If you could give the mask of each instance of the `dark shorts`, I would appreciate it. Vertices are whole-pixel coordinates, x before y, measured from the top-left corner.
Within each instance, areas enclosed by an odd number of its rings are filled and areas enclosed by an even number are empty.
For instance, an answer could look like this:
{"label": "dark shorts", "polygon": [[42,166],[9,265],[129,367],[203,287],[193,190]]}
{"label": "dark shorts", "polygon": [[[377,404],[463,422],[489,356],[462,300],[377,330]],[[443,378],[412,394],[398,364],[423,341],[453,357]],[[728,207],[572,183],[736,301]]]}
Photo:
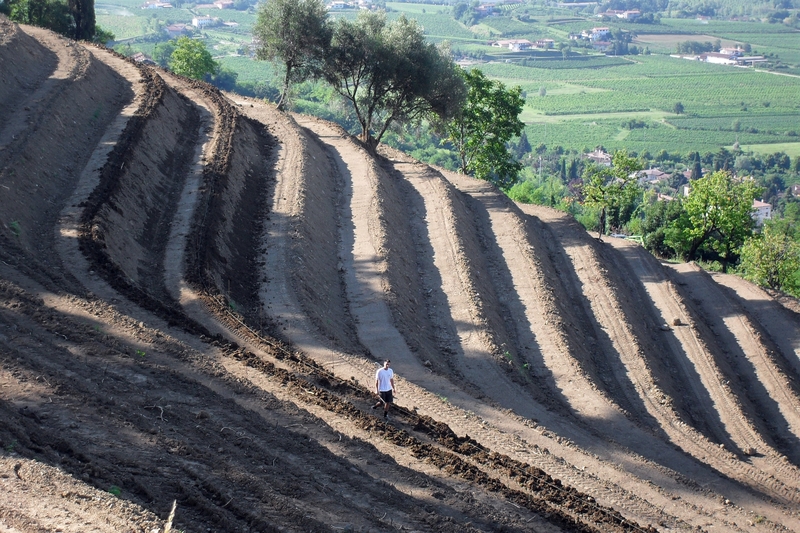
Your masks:
{"label": "dark shorts", "polygon": [[392,390],[387,390],[389,391],[381,391],[379,394],[381,398],[385,403],[389,404],[393,403],[393,394]]}

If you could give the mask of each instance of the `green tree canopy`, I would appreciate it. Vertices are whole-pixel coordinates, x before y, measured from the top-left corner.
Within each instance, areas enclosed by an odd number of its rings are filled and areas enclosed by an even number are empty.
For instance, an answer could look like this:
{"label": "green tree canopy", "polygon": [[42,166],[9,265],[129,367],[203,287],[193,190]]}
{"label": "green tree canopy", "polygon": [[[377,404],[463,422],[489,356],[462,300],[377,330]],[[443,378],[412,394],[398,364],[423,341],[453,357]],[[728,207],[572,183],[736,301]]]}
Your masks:
{"label": "green tree canopy", "polygon": [[284,70],[283,88],[278,104],[278,110],[285,108],[290,85],[320,75],[325,56],[329,46],[332,32],[328,22],[326,6],[322,0],[267,0],[259,7],[256,24],[253,29],[253,34],[260,42],[256,52],[256,58],[282,64]]}
{"label": "green tree canopy", "polygon": [[751,215],[753,202],[759,190],[754,181],[749,178],[734,178],[728,171],[716,171],[692,182],[690,192],[683,204],[683,214],[667,229],[666,240],[685,260],[695,259],[700,248],[707,245],[722,257],[724,270],[737,250],[752,233],[754,221]]}
{"label": "green tree canopy", "polygon": [[326,59],[325,78],[340,95],[350,102],[362,130],[360,139],[371,148],[377,145],[391,123],[412,121],[434,116],[444,119],[452,115],[462,105],[464,92],[463,82],[447,48],[438,48],[425,40],[422,29],[417,23],[402,16],[388,23],[384,12],[361,11],[355,21],[340,18],[335,25],[330,51]]}
{"label": "green tree canopy", "polygon": [[623,151],[614,152],[611,167],[594,164],[588,166],[584,172],[581,189],[581,204],[599,209],[598,239],[601,240],[607,229],[606,221],[609,210],[618,210],[625,204],[630,204],[634,198],[638,195],[640,188],[638,184],[638,173],[642,168],[640,162]]}
{"label": "green tree canopy", "polygon": [[44,27],[63,35],[72,37],[74,33],[74,21],[68,5],[64,2],[59,0],[10,0],[10,18],[16,22]]}
{"label": "green tree canopy", "polygon": [[473,175],[477,178],[491,181],[503,189],[507,189],[516,183],[521,164],[513,158],[507,147],[508,140],[522,132],[524,124],[518,119],[524,105],[520,87],[506,89],[504,84],[496,80],[490,80],[478,69],[461,72],[467,87],[466,101],[452,120],[446,126],[448,140],[452,142],[459,156],[461,172]]}
{"label": "green tree canopy", "polygon": [[764,227],[762,232],[749,238],[742,247],[740,255],[741,259],[740,269],[744,277],[761,286],[784,291],[797,296],[800,291],[800,243],[796,242],[787,231],[787,226],[782,228],[777,224],[768,223]]}
{"label": "green tree canopy", "polygon": [[94,39],[96,31],[94,0],[7,0],[1,4],[0,12],[8,12],[10,18],[19,23],[35,25],[46,28],[76,40],[85,40],[90,41]]}
{"label": "green tree canopy", "polygon": [[178,39],[176,43],[175,48],[170,57],[169,65],[171,70],[177,74],[196,79],[201,79],[207,74],[212,74],[216,72],[218,66],[202,41],[183,36]]}
{"label": "green tree canopy", "polygon": [[168,68],[172,53],[175,51],[177,43],[175,39],[169,41],[165,41],[155,44],[152,55],[153,60],[160,66],[163,68]]}

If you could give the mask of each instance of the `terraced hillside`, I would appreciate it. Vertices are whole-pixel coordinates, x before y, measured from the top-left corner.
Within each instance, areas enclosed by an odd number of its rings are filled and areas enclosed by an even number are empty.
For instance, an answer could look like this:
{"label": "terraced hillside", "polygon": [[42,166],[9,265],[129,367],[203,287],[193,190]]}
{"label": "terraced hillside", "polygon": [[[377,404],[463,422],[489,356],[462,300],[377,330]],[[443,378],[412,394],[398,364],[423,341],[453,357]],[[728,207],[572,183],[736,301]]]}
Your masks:
{"label": "terraced hillside", "polygon": [[[138,65],[110,52],[0,20],[0,532],[163,531],[175,502],[174,530],[231,532],[428,531],[473,532],[800,531],[800,305],[729,276],[710,275],[692,266],[661,263],[631,242],[598,242],[566,215],[546,208],[516,205],[489,184],[429,167],[385,147],[373,157],[340,127],[314,118],[280,113],[270,104],[223,94],[204,84]],[[397,375],[397,405],[386,422],[372,410],[375,369],[388,356]]]}

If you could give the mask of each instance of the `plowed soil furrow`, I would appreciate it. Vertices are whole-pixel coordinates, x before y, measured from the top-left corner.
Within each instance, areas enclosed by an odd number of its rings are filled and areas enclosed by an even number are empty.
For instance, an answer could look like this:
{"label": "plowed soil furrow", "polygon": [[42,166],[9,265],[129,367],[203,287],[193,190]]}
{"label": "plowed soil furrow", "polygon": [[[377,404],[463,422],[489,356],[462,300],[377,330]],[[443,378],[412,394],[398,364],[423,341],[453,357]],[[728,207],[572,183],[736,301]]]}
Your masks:
{"label": "plowed soil furrow", "polygon": [[611,425],[620,414],[618,407],[599,393],[598,388],[586,380],[586,376],[598,376],[603,373],[596,367],[587,369],[580,363],[594,358],[583,342],[575,340],[575,318],[569,305],[553,303],[552,294],[567,292],[562,286],[556,291],[552,284],[556,278],[555,270],[564,274],[566,263],[553,268],[547,246],[533,235],[535,230],[524,226],[523,215],[506,200],[502,200],[497,190],[478,181],[456,175],[447,174],[449,180],[458,186],[459,190],[475,199],[486,213],[486,223],[491,229],[508,278],[504,291],[516,308],[508,313],[517,321],[515,347],[521,357],[517,371],[526,373],[525,363],[533,363],[533,370],[550,378],[548,397],[561,399],[558,403],[569,406],[567,413],[578,413],[577,420],[583,417],[607,419]]}
{"label": "plowed soil furrow", "polygon": [[[632,379],[642,393],[642,399],[652,416],[660,422],[660,428],[685,451],[723,474],[733,478],[746,487],[751,487],[771,497],[775,497],[782,501],[794,502],[797,498],[795,489],[781,481],[764,474],[713,443],[682,421],[669,406],[668,400],[661,405],[665,397],[658,389],[644,361],[636,361],[637,356],[630,360],[634,366],[628,367],[632,372]],[[653,453],[657,448],[651,443],[642,448],[634,448],[639,453],[657,462],[662,463],[677,471],[683,471],[686,467],[678,466],[685,462],[685,458],[679,457],[662,447],[658,453]],[[603,271],[600,267],[587,265],[585,261],[592,261],[589,256],[570,250],[569,252],[575,262],[575,271],[583,278],[591,273]],[[599,291],[595,288],[591,290],[599,300],[594,300],[593,305],[619,307],[619,304],[609,303],[609,296],[614,290]],[[611,332],[617,331],[611,338],[617,343],[624,341],[630,334],[609,322],[604,326]],[[532,208],[532,211],[550,218],[564,216],[538,208]],[[602,322],[612,315],[609,310],[600,310],[595,315]],[[744,497],[739,487],[731,486],[728,490],[739,492]],[[589,280],[589,286],[603,279],[597,276],[593,281]],[[561,243],[569,239],[565,236],[558,236]],[[709,472],[709,480],[715,478],[716,474]],[[633,354],[623,354],[623,361]]]}
{"label": "plowed soil furrow", "polygon": [[798,437],[800,429],[800,403],[791,381],[783,369],[777,366],[771,341],[756,330],[756,326],[728,294],[717,286],[707,274],[689,266],[675,266],[675,271],[682,275],[678,278],[687,282],[686,287],[705,323],[711,330],[715,342],[719,347],[717,351],[719,364],[733,388],[747,401],[752,403],[754,411],[761,417],[760,426],[766,438],[796,465],[800,464],[798,454]]}
{"label": "plowed soil furrow", "polygon": [[[500,314],[485,312],[489,306],[484,302],[495,300],[493,287],[488,284],[489,266],[481,251],[480,237],[472,220],[475,215],[465,203],[457,191],[441,176],[397,153],[391,153],[394,170],[413,187],[416,202],[413,208],[414,217],[425,221],[430,249],[429,255],[417,261],[427,281],[425,292],[428,296],[427,307],[429,320],[446,344],[445,359],[435,356],[432,360],[438,364],[445,363],[451,366],[453,379],[462,379],[467,390],[475,390],[500,403],[508,403],[501,392],[514,384],[512,361],[502,353],[503,338],[508,339]],[[408,192],[409,201],[415,201]],[[440,285],[432,285],[438,280]]]}
{"label": "plowed soil furrow", "polygon": [[[384,242],[385,230],[382,224],[378,191],[377,165],[338,128],[313,119],[298,117],[299,124],[314,132],[325,146],[334,168],[343,178],[343,201],[340,207],[341,225],[340,249],[341,267],[345,282],[349,311],[355,321],[359,340],[374,358],[388,357],[414,366],[414,357],[399,331],[392,324],[391,309],[384,296],[387,286]],[[352,157],[343,158],[338,154],[344,152],[353,153]]]}
{"label": "plowed soil furrow", "polygon": [[[586,390],[581,390],[579,386],[570,391],[576,393],[575,397],[579,398],[583,401],[586,397],[591,395],[591,388],[587,388]],[[631,428],[623,429],[625,426],[624,422],[621,427],[617,428],[616,431],[623,431],[628,433],[633,429]],[[593,402],[585,402],[589,404],[589,405],[593,405],[592,409],[596,409],[598,404],[602,405],[602,401],[601,403],[596,400]],[[503,225],[498,223],[496,227],[501,228],[508,228],[508,224]],[[517,294],[524,294],[524,290],[520,289],[520,287],[517,287]],[[591,446],[590,439],[585,440],[585,445]],[[614,434],[613,426],[609,426],[609,432]],[[570,386],[575,387],[576,383],[572,383],[572,379],[570,379]],[[581,402],[579,402],[575,405],[577,406],[581,406]],[[578,410],[580,412],[585,412],[579,407]],[[579,434],[574,434],[574,437],[580,439],[577,435]],[[576,374],[571,374],[571,377],[576,377]],[[588,410],[590,413],[591,411],[589,408]],[[510,245],[514,245],[511,242]],[[498,231],[503,231],[502,229]],[[652,443],[649,445],[652,446]],[[637,430],[633,430],[634,432]]]}
{"label": "plowed soil furrow", "polygon": [[[408,373],[413,375],[411,377],[412,381],[416,382],[416,378],[413,374],[413,372],[410,372]],[[404,365],[404,369],[410,369],[410,365],[406,365],[405,367]],[[444,390],[443,388],[442,390]]]}
{"label": "plowed soil furrow", "polygon": [[[264,248],[266,284],[262,296],[275,323],[277,336],[287,336],[304,347],[318,346],[305,331],[317,330],[321,336],[333,342],[333,348],[354,353],[363,353],[347,303],[346,289],[342,272],[342,259],[339,247],[341,236],[338,214],[344,199],[342,195],[343,182],[332,160],[323,147],[291,118],[259,103],[254,106],[245,101],[244,110],[269,125],[282,140],[278,157],[275,162],[276,184],[272,194],[272,212],[267,223]],[[307,321],[306,327],[299,327],[300,323]]]}
{"label": "plowed soil furrow", "polygon": [[[46,92],[40,89],[59,67],[59,59],[56,51],[49,49],[34,38],[6,19],[0,21],[0,70],[3,74],[0,84],[0,108],[5,109],[0,118],[0,147],[4,148],[25,125],[25,120],[32,116],[26,112],[23,119],[19,116],[22,111],[30,111],[30,103],[38,103],[37,94],[40,100]],[[63,62],[66,69],[69,61],[67,50],[61,50],[65,56]]]}
{"label": "plowed soil furrow", "polygon": [[[719,371],[709,357],[703,342],[690,325],[694,320],[666,278],[665,274],[652,256],[642,256],[643,250],[630,243],[613,243],[625,257],[636,275],[640,276],[653,303],[660,312],[662,339],[669,349],[664,351],[672,355],[666,359],[677,365],[678,369],[667,368],[667,373],[681,374],[683,382],[691,388],[696,408],[687,411],[688,418],[700,429],[714,426],[714,417],[719,417],[724,427],[724,432],[704,430],[708,437],[739,453],[761,442],[753,428],[749,426],[734,398],[722,386]],[[699,412],[697,408],[704,405],[714,405],[715,409],[709,412],[706,408]],[[669,392],[669,398],[676,398],[682,391]],[[707,389],[708,397],[704,394]]]}
{"label": "plowed soil furrow", "polygon": [[[308,121],[304,122],[301,118],[301,124],[309,124],[311,128],[321,133],[321,139],[325,142],[331,145],[336,146],[339,136],[331,133],[333,133],[318,124],[310,124],[313,121]],[[347,165],[343,168],[342,172],[346,175],[352,177],[353,181],[353,189],[358,190],[360,194],[363,194],[365,190],[370,190],[370,187],[363,182],[357,181],[360,179],[364,180],[364,176],[360,176],[357,172],[353,172]],[[411,381],[414,381],[413,372],[410,363],[403,366],[404,369],[404,377],[408,377],[405,372],[409,372]],[[397,350],[391,353],[393,361],[399,360],[404,361],[397,357]],[[351,148],[346,151],[355,155],[358,155],[358,149],[354,150]],[[369,318],[375,323],[376,318],[373,313]],[[356,229],[355,233],[356,235],[355,240],[358,241],[358,230]],[[369,339],[369,330],[367,330],[365,337]],[[354,251],[359,249],[358,245],[354,245]],[[353,314],[358,318],[358,313],[356,312]],[[352,213],[358,212],[353,208]],[[345,143],[349,143],[351,141],[342,141]],[[363,211],[358,211],[359,213],[363,213]],[[356,261],[362,263],[365,261]],[[361,268],[366,268],[366,264],[365,266]],[[362,216],[361,214],[356,216]],[[352,164],[357,165],[357,163]],[[353,301],[351,297],[351,302]]]}
{"label": "plowed soil furrow", "polygon": [[[17,97],[17,101],[7,100],[3,108],[12,111],[3,114],[0,144],[4,149],[0,154],[0,163],[4,167],[9,165],[7,157],[21,150],[30,144],[29,136],[35,134],[61,102],[62,92],[70,89],[73,82],[77,81],[85,72],[88,65],[87,51],[82,47],[74,45],[65,39],[56,40],[47,31],[37,28],[29,28],[30,34],[19,31],[14,32],[19,42],[12,41],[4,45],[4,66],[10,69],[4,71],[3,84],[10,93],[9,98]],[[15,66],[12,62],[18,60],[41,62],[39,76],[29,80],[20,80],[11,74]],[[14,58],[21,50],[31,50],[39,53],[32,57]],[[36,39],[37,35],[47,46],[42,46]],[[25,72],[24,68],[15,69]]]}
{"label": "plowed soil furrow", "polygon": [[[46,46],[58,59],[58,65],[49,78],[36,88],[31,100],[15,110],[4,131],[10,132],[9,142],[0,153],[0,209],[3,213],[6,236],[39,260],[55,263],[58,259],[53,252],[54,237],[50,229],[76,184],[79,175],[108,125],[133,96],[123,78],[105,64],[95,59],[90,51],[44,30],[28,27],[27,32]],[[113,87],[112,91],[94,95],[92,89],[96,85]],[[84,131],[80,137],[70,133],[77,124]]]}
{"label": "plowed soil furrow", "polygon": [[[431,235],[446,235],[453,231],[447,232],[447,224],[442,225],[442,229],[436,229],[436,220],[438,216],[436,213],[441,205],[446,205],[447,201],[443,202],[441,193],[428,193],[427,196],[429,197],[431,206],[438,206],[431,209],[431,212],[423,211],[426,215],[429,224],[434,224],[431,227]],[[412,171],[406,173],[410,180],[419,179],[424,183],[426,187],[432,187],[437,182],[433,179],[415,178],[415,173]],[[451,267],[447,267],[445,262],[444,272],[450,272],[456,270]],[[520,402],[516,402],[516,408],[525,410],[520,406]],[[437,253],[436,256],[440,257],[443,253]],[[485,381],[485,376],[482,376],[484,383]],[[592,439],[586,439],[588,443]],[[447,275],[442,277],[447,279]],[[397,164],[394,168],[398,168]],[[436,249],[435,244],[433,249]],[[502,399],[497,400],[502,402]],[[424,193],[422,196],[425,197]]]}
{"label": "plowed soil furrow", "polygon": [[781,358],[780,366],[796,381],[800,375],[800,315],[797,311],[782,305],[765,290],[753,284],[741,283],[737,276],[715,273],[711,276],[717,283],[730,291],[732,298],[735,293],[735,299],[769,336],[770,341],[774,343],[778,348],[776,356]]}
{"label": "plowed soil furrow", "polygon": [[[727,384],[722,372],[711,355],[706,344],[694,327],[699,317],[692,316],[679,293],[668,279],[667,274],[652,256],[637,246],[620,241],[613,243],[626,257],[639,279],[642,279],[655,305],[661,309],[666,324],[679,318],[679,323],[664,335],[666,341],[673,344],[671,359],[679,364],[694,365],[701,381],[713,399],[713,413],[720,417],[733,442],[725,442],[726,448],[731,449],[740,457],[751,455],[750,461],[766,474],[777,471],[787,484],[796,485],[797,472],[791,472],[795,469],[777,454],[764,440],[752,422],[758,418],[751,406],[746,412],[740,400]],[[757,450],[767,454],[766,465]],[[762,482],[773,484],[766,476]]]}

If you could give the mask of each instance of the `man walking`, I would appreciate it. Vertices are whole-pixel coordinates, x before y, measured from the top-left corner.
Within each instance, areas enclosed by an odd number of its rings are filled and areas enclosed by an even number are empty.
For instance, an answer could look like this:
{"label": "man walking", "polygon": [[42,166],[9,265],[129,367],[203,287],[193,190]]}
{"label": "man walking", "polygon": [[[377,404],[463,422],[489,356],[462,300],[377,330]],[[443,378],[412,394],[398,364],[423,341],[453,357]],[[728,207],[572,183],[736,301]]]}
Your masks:
{"label": "man walking", "polygon": [[393,377],[393,371],[390,367],[390,360],[386,359],[383,364],[383,367],[376,372],[375,387],[376,392],[380,398],[379,402],[372,406],[372,410],[383,404],[384,408],[383,417],[388,418],[389,405],[393,402],[393,392],[396,392]]}

